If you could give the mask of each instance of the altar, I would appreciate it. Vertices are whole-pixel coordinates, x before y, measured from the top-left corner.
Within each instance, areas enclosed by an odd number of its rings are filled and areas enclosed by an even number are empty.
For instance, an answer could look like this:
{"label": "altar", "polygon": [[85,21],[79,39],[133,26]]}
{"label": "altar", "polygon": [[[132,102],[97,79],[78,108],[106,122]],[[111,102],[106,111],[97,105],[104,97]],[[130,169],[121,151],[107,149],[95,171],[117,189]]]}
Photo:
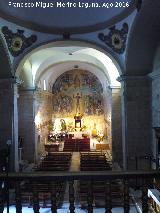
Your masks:
{"label": "altar", "polygon": [[74,152],[85,151],[89,152],[90,150],[90,138],[67,138],[69,139],[65,139],[64,143],[64,147],[63,151],[69,151]]}
{"label": "altar", "polygon": [[75,132],[69,132],[69,136],[71,137],[71,135],[73,139],[82,139],[87,137],[88,136],[90,135],[86,132],[78,131],[80,132],[73,131]]}

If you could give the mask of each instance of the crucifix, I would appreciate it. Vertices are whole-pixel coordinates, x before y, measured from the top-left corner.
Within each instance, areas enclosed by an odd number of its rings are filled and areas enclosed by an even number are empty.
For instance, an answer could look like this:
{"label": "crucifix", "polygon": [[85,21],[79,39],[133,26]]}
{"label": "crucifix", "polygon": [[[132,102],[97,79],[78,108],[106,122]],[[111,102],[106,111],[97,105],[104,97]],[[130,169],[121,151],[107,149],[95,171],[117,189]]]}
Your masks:
{"label": "crucifix", "polygon": [[81,96],[78,92],[76,96],[72,95],[74,96],[72,97],[76,99],[76,114],[80,113],[80,99],[82,98],[82,94],[81,92]]}

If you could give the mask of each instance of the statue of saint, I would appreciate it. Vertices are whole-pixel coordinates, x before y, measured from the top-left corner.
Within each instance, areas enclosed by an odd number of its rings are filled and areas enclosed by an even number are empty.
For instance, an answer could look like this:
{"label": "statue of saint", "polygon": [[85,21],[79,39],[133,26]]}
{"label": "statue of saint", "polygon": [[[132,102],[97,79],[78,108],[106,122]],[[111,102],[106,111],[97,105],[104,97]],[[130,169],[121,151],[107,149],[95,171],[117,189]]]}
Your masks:
{"label": "statue of saint", "polygon": [[80,100],[82,97],[82,93],[81,96],[78,92],[76,96],[72,95],[74,96],[72,97],[76,99],[76,114],[79,113],[80,113]]}
{"label": "statue of saint", "polygon": [[61,131],[66,131],[66,123],[64,119],[62,119],[60,120],[61,126]]}

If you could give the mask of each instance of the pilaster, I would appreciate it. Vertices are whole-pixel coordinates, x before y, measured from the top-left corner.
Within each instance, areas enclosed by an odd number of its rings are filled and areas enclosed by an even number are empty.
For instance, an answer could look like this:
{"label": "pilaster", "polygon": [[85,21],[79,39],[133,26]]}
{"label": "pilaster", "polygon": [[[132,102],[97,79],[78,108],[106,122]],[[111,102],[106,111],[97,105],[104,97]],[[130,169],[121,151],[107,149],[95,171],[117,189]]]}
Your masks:
{"label": "pilaster", "polygon": [[[131,164],[127,159],[144,156],[147,155],[147,156],[152,154],[151,151],[151,86],[149,78],[146,76],[121,76],[119,79],[122,85],[122,127],[123,131],[122,135],[123,139],[123,164],[125,169],[135,169],[135,165]],[[139,169],[145,166],[142,162],[139,161]]]}
{"label": "pilaster", "polygon": [[119,87],[113,87],[111,88],[112,92],[112,127],[112,152],[113,162],[117,162],[121,164],[122,164],[123,160],[122,143],[122,123],[121,104],[121,88]]}
{"label": "pilaster", "polygon": [[159,156],[159,148],[157,144],[157,139],[155,135],[155,132],[153,128],[160,128],[160,96],[160,74],[159,67],[158,69],[153,71],[153,72],[148,75],[151,81],[152,85],[152,128],[152,151],[153,155],[155,158]]}
{"label": "pilaster", "polygon": [[27,160],[29,163],[34,162],[35,154],[35,121],[34,123],[35,115],[35,91],[34,87],[33,89],[29,88],[31,89],[20,89],[19,92],[18,108],[19,114],[19,135],[22,139],[22,145],[21,143],[22,153],[22,160]]}

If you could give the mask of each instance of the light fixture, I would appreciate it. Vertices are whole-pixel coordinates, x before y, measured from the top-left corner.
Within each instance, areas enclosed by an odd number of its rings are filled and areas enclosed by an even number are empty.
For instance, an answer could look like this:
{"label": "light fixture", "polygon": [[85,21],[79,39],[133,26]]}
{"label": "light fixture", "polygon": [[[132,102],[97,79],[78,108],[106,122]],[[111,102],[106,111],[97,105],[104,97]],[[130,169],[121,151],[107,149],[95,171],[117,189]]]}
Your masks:
{"label": "light fixture", "polygon": [[41,127],[41,118],[39,113],[37,113],[37,115],[35,117],[35,121],[34,121],[37,128],[38,129],[42,128]]}

